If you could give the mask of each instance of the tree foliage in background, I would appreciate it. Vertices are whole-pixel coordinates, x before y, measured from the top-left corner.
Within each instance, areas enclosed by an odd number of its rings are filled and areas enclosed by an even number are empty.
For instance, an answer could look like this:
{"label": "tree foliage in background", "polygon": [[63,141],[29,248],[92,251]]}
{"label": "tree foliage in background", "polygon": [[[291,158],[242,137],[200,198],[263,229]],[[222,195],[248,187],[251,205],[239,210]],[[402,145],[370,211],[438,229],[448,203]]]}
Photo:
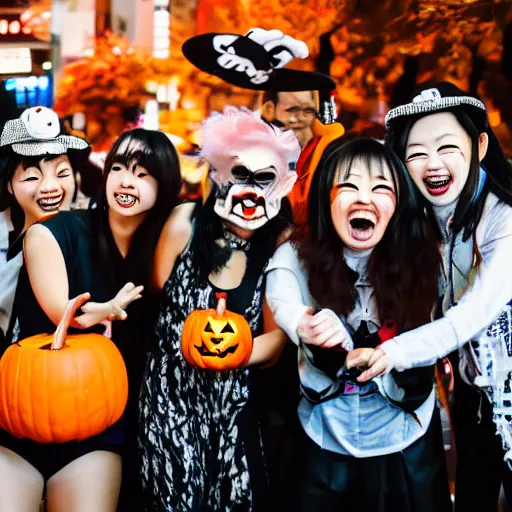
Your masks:
{"label": "tree foliage in background", "polygon": [[[277,28],[306,42],[310,50],[310,59],[293,62],[292,66],[301,69],[315,69],[323,57],[320,41],[326,34],[332,45],[333,55],[328,69],[338,84],[338,95],[345,109],[358,111],[368,116],[376,106],[391,99],[408,63],[414,62],[412,80],[419,82],[429,79],[450,80],[466,89],[476,84],[493,111],[500,111],[504,120],[512,122],[512,104],[508,100],[511,80],[501,73],[504,28],[512,19],[512,3],[508,0],[173,0],[171,24],[171,60],[156,61],[139,56],[125,43],[110,36],[101,43],[95,56],[69,65],[62,72],[63,77],[58,85],[56,106],[62,115],[81,108],[93,121],[89,135],[93,141],[107,141],[117,134],[124,121],[123,113],[146,100],[145,82],[152,77],[179,76],[180,105],[187,103],[207,114],[209,110],[221,108],[226,103],[251,105],[257,95],[251,92],[235,88],[217,78],[197,70],[181,55],[181,46],[185,40],[199,33],[212,32],[246,33],[252,27]],[[113,53],[113,47],[121,47],[122,53]]]}
{"label": "tree foliage in background", "polygon": [[55,111],[63,117],[79,112],[85,113],[87,121],[87,137],[96,150],[108,149],[113,140],[134,121],[138,110],[150,96],[146,90],[146,83],[154,76],[158,63],[133,49],[126,39],[108,33],[106,36],[96,40],[95,54],[70,63],[62,69],[56,88]]}
{"label": "tree foliage in background", "polygon": [[512,6],[508,0],[274,0],[200,0],[198,7],[208,11],[209,16],[199,32],[209,31],[242,33],[255,26],[267,29],[278,28],[307,42],[311,56],[310,62],[294,64],[305,69],[313,69],[320,52],[320,35],[332,32],[330,37],[335,56],[330,70],[338,85],[339,96],[349,105],[359,106],[370,97],[390,97],[393,86],[401,75],[406,57],[420,57],[418,79],[448,79],[467,88],[475,56],[491,63],[499,61],[502,49],[502,31],[511,13]]}

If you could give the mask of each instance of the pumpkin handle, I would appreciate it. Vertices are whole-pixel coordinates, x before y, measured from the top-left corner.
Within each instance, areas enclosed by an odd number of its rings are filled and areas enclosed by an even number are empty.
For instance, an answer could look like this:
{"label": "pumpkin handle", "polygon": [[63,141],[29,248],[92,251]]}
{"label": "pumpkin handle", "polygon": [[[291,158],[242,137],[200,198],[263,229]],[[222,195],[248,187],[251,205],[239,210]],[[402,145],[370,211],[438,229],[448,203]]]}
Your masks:
{"label": "pumpkin handle", "polygon": [[84,293],[68,301],[61,320],[58,325],[54,334],[51,349],[54,350],[59,350],[63,348],[68,329],[75,316],[76,312],[84,303],[90,299],[90,293]]}
{"label": "pumpkin handle", "polygon": [[219,316],[223,316],[225,313],[227,306],[227,294],[225,293],[216,293],[216,297],[218,301],[216,310],[216,314]]}

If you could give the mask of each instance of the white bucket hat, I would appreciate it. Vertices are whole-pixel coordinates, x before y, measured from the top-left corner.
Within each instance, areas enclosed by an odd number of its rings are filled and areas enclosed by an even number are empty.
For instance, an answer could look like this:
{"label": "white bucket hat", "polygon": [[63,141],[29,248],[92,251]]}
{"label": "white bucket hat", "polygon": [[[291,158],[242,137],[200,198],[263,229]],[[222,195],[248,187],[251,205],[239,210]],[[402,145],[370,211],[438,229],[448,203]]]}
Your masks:
{"label": "white bucket hat", "polygon": [[36,106],[25,110],[19,118],[7,121],[0,136],[0,147],[11,146],[15,153],[25,156],[37,156],[65,154],[71,149],[79,151],[89,149],[89,145],[85,140],[75,136],[62,134],[58,115],[52,110],[46,107]]}

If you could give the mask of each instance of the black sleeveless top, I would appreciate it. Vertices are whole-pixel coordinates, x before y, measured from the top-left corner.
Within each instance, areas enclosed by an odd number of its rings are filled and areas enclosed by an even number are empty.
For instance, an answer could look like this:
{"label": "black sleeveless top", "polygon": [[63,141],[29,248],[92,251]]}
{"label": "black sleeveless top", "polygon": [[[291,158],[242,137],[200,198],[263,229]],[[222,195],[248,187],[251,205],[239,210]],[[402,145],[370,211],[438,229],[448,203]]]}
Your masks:
{"label": "black sleeveless top", "polygon": [[[89,291],[92,302],[105,302],[113,298],[122,286],[131,281],[139,285],[140,276],[132,276],[123,258],[116,248],[112,237],[107,241],[113,247],[114,261],[107,264],[100,260],[97,239],[97,210],[76,210],[62,212],[41,223],[49,229],[57,241],[64,257],[68,277],[69,299]],[[128,316],[127,320],[112,322],[112,339],[122,354],[127,368],[130,385],[130,403],[137,396],[143,369],[144,351],[150,334],[156,321],[158,296],[152,296],[145,290],[142,298],[134,302],[126,309]],[[27,270],[24,264],[20,272],[13,310],[9,341],[17,341],[39,333],[53,333],[56,327],[39,305],[31,287]],[[103,333],[104,325],[97,325],[87,329],[69,329],[70,333],[96,332]],[[14,340],[12,334],[14,323],[17,319],[19,330]]]}
{"label": "black sleeveless top", "polygon": [[[91,301],[98,302],[105,302],[113,298],[116,292],[109,287],[105,267],[99,263],[94,241],[93,220],[94,211],[80,210],[79,211],[61,212],[42,223],[54,236],[63,254],[67,272],[70,298],[86,292],[91,294]],[[17,320],[19,332],[16,336],[17,340],[25,339],[30,336],[42,333],[53,333],[56,327],[40,306],[32,290],[26,266],[24,264],[20,272],[13,310],[13,319]],[[103,332],[104,326],[95,326],[87,330],[82,330],[70,328],[68,332]]]}

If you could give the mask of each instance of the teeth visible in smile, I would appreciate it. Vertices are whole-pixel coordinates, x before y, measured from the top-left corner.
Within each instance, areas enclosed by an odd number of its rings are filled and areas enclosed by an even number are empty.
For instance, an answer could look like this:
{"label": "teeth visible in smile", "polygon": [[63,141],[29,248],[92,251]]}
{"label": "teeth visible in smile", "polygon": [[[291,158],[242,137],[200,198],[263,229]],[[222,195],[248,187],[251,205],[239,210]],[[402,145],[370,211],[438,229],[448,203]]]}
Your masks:
{"label": "teeth visible in smile", "polygon": [[451,176],[433,176],[431,177],[425,178],[424,181],[427,186],[437,188],[441,188],[449,184],[451,180]]}
{"label": "teeth visible in smile", "polygon": [[375,225],[377,223],[377,219],[376,215],[372,212],[371,212],[364,210],[360,210],[353,213],[349,216],[349,222],[351,222],[357,220],[364,220],[369,222]]}
{"label": "teeth visible in smile", "polygon": [[116,199],[120,204],[125,205],[131,205],[135,203],[136,199],[134,196],[126,194],[116,194]]}
{"label": "teeth visible in smile", "polygon": [[63,197],[64,196],[61,196],[57,198],[50,198],[42,199],[38,200],[38,203],[41,208],[46,210],[50,210],[57,209],[60,205],[62,201]]}
{"label": "teeth visible in smile", "polygon": [[248,208],[251,208],[256,206],[256,203],[250,199],[244,199],[243,201],[243,205]]}

